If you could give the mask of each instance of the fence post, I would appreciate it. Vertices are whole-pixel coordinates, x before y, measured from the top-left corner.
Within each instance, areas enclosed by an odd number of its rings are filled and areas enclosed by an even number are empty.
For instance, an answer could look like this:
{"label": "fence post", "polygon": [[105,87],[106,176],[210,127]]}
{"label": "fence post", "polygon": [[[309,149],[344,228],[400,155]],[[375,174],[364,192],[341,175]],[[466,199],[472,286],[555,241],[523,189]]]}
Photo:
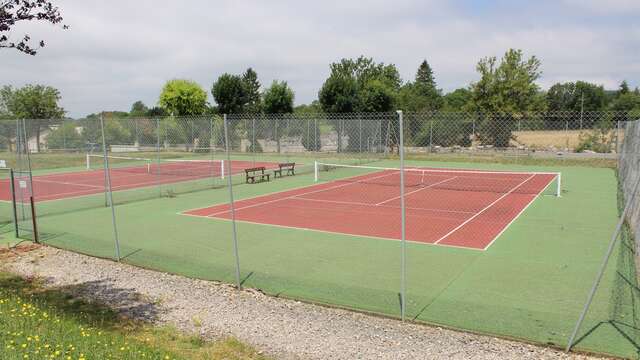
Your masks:
{"label": "fence post", "polygon": [[226,153],[227,161],[227,180],[229,192],[230,205],[232,220],[232,225],[233,245],[235,261],[235,267],[236,283],[237,289],[241,289],[240,270],[239,255],[237,237],[237,233],[235,212],[233,192],[232,185],[232,170],[229,141],[228,128],[228,123],[227,114],[224,114],[224,122],[225,144]]}
{"label": "fence post", "polygon": [[429,152],[432,153],[433,151],[433,120],[434,122],[433,118],[430,122],[430,127],[429,144]]}
{"label": "fence post", "polygon": [[406,304],[406,229],[404,187],[404,146],[403,123],[403,112],[399,109],[397,112],[399,120],[399,144],[400,166],[400,197],[401,219],[401,289],[400,293],[401,301],[401,318],[403,322],[405,320]]}
{"label": "fence post", "polygon": [[475,135],[476,127],[476,123],[475,116],[472,120],[472,144],[476,137]]}
{"label": "fence post", "polygon": [[156,121],[156,133],[157,137],[156,142],[156,163],[157,167],[156,172],[156,179],[158,183],[158,187],[159,195],[160,199],[162,196],[162,183],[160,175],[160,168],[161,134],[161,123],[159,118],[157,118]]}
{"label": "fence post", "polygon": [[112,192],[111,183],[110,170],[107,151],[104,127],[104,121],[102,113],[100,119],[101,132],[102,136],[103,150],[104,161],[103,162],[108,195],[109,203],[111,208],[112,218],[112,223],[114,234],[115,245],[116,261],[120,262],[120,252],[119,239],[116,220]]}
{"label": "fence post", "polygon": [[15,237],[19,239],[19,228],[18,224],[17,205],[17,201],[15,191],[15,181],[14,170],[10,168],[10,189],[12,197],[12,208],[14,224]]}
{"label": "fence post", "polygon": [[252,117],[252,141],[251,139],[252,145],[253,165],[251,166],[255,166],[256,158],[256,153],[257,149],[256,142],[256,137],[255,130],[256,132],[255,117],[256,116],[255,113]]}

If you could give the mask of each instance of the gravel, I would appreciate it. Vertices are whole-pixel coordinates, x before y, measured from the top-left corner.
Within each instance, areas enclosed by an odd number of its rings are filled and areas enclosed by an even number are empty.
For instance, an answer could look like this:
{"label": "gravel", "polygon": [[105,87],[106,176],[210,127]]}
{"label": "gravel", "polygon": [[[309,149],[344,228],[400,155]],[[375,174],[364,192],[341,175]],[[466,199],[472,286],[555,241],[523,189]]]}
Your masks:
{"label": "gravel", "polygon": [[85,299],[107,304],[126,316],[159,324],[170,324],[185,332],[198,334],[207,339],[215,339],[225,336],[233,336],[278,359],[544,359],[588,359],[593,357],[566,353],[553,349],[533,345],[424,325],[404,323],[396,320],[267,296],[250,288],[239,292],[229,285],[210,281],[196,280],[144,269],[48,247],[42,247],[3,259],[5,269],[25,277],[38,277],[44,279],[47,286],[59,287]]}

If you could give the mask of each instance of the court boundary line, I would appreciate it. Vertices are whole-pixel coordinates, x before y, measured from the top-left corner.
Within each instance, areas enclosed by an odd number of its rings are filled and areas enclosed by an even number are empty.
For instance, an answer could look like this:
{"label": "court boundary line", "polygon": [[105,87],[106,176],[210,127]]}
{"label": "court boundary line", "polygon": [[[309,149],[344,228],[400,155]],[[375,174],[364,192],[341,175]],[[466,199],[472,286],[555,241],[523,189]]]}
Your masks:
{"label": "court boundary line", "polygon": [[[284,200],[293,198],[297,196],[306,195],[348,186],[356,184],[362,184],[358,181],[353,182],[345,183],[336,185],[331,187],[305,192],[301,194],[297,194],[281,198],[258,203],[242,207],[236,208],[233,210],[237,211],[258,206],[269,204]],[[231,209],[223,211],[220,211],[208,214],[205,216],[214,216],[220,214],[226,213],[231,211]],[[368,177],[362,180],[368,180],[380,178],[391,175],[393,174],[386,174],[378,176],[372,177]],[[296,189],[289,189],[291,190],[286,190],[269,194],[256,196],[252,198],[267,196],[283,192],[292,191]],[[216,205],[208,207],[191,210],[193,211],[218,206]],[[322,185],[320,184],[306,186],[311,188],[311,187]],[[239,200],[237,202],[253,199],[251,198]],[[322,183],[325,184],[330,184],[333,182]],[[300,188],[304,190],[304,187]]]}
{"label": "court boundary line", "polygon": [[[334,200],[312,199],[301,197],[297,199],[303,200],[319,202],[334,203],[348,205],[357,205],[377,207],[392,208],[400,209],[399,206],[388,205],[368,204],[369,203],[351,202]],[[471,214],[475,214],[475,212],[469,211],[462,211],[442,209],[430,208],[406,207],[406,209],[420,211],[426,211],[445,212],[452,213]]]}
{"label": "court boundary line", "polygon": [[[531,175],[507,193],[503,195],[478,213],[466,212],[474,215],[463,223],[440,239],[433,243],[406,240],[407,242],[424,245],[443,246],[462,249],[485,251],[508,229],[541,194],[553,183],[553,180],[558,178],[559,173],[555,172],[532,172],[526,173],[522,173]],[[477,248],[444,244],[439,243],[444,239],[474,218],[517,189],[536,175],[553,175],[552,179],[536,194],[510,222],[506,224],[500,232],[483,248]],[[352,234],[300,227],[255,222],[243,220],[235,220],[239,222],[251,224],[309,231],[315,231],[332,234],[364,237],[378,239],[393,241],[401,241],[399,239]],[[215,217],[215,215],[222,214],[230,211],[230,210],[204,215],[188,214],[188,212],[225,205],[229,203],[220,202],[209,206],[184,210],[175,214],[193,217],[208,218],[215,220],[231,221],[232,220],[219,217]],[[250,200],[257,197],[268,196],[280,193],[316,186],[320,184],[313,184],[269,193],[239,200],[239,201]],[[269,203],[305,195],[315,192],[308,192],[268,202]],[[265,203],[254,204],[247,207],[236,209],[237,210],[267,204]],[[376,206],[368,204],[358,203],[351,203],[355,205]],[[344,186],[362,183],[358,181],[352,183],[344,184]],[[302,200],[316,201],[315,199],[298,198]],[[338,187],[329,187],[320,191],[333,189]],[[327,184],[337,181],[333,180],[321,184]],[[318,201],[329,202],[332,200],[317,200]],[[371,178],[366,178],[362,180],[373,179]],[[386,170],[391,170],[384,168],[380,168]],[[440,211],[434,209],[431,211]],[[419,210],[422,208],[414,208]]]}
{"label": "court boundary line", "polygon": [[[408,195],[427,189],[432,188],[437,185],[450,181],[459,177],[455,176],[454,176],[427,186],[419,189],[414,190],[404,194],[405,199]],[[379,206],[388,202],[401,198],[400,194],[399,196],[394,197],[375,204],[377,206]]]}
{"label": "court boundary line", "polygon": [[492,202],[484,208],[468,219],[443,236],[435,242],[436,244],[443,240],[464,226],[490,208],[496,204],[501,200],[505,198],[514,192],[518,188],[534,177],[537,174],[533,174],[509,191],[501,196],[497,199]]}
{"label": "court boundary line", "polygon": [[544,186],[540,192],[531,198],[527,205],[523,207],[521,211],[491,240],[485,247],[484,250],[486,250],[493,245],[496,240],[526,211],[534,202],[539,197],[540,197],[553,182],[553,180],[558,180],[557,174],[548,182],[546,186]]}
{"label": "court boundary line", "polygon": [[[36,201],[41,203],[71,199],[75,199],[87,196],[91,196],[104,193],[103,191],[87,193],[89,189],[87,190],[64,192],[47,195],[42,195],[34,194]],[[88,186],[98,188],[101,186],[76,183],[72,183],[52,180],[43,180],[43,178],[47,178],[72,174],[75,176],[105,171],[102,169],[91,169],[81,168],[77,171],[63,172],[57,173],[34,175],[34,182],[38,181],[56,183],[65,185]],[[129,184],[112,187],[112,190],[117,191],[125,191],[146,188],[156,185],[174,184],[195,181],[199,181],[210,177],[212,176],[202,176],[192,180],[188,179],[184,181],[174,181],[158,183],[145,182],[143,183]],[[120,178],[130,178],[138,176],[147,175],[157,176],[157,174],[141,173],[140,174],[132,173],[130,175],[117,177]],[[65,195],[66,194],[75,194],[70,196],[66,196],[61,198],[49,198],[53,196]],[[231,176],[236,176],[242,174],[241,172],[231,173]],[[3,202],[12,202],[9,200],[0,200]],[[213,178],[218,179],[222,175],[219,175]],[[122,188],[134,185],[135,186],[128,188]],[[111,171],[118,170],[117,169],[111,169]],[[272,164],[277,165],[277,163]]]}
{"label": "court boundary line", "polygon": [[[356,214],[360,216],[366,216],[372,214],[379,214],[379,211],[371,211],[377,209],[394,209],[399,210],[399,207],[368,205],[364,205],[359,208],[351,209],[342,209],[340,212]],[[454,213],[443,211],[434,210],[430,210],[436,214],[429,215],[408,213],[407,217],[420,219],[421,218],[429,217],[430,219],[452,221],[459,222],[464,220],[462,219],[452,217]],[[295,203],[286,202],[279,204],[274,205],[288,209],[293,210],[304,209],[304,206],[296,206]],[[289,198],[285,201],[299,201],[304,203],[304,201],[309,201],[309,199],[299,198]],[[334,212],[340,209],[333,208],[328,209],[321,209],[325,212]],[[204,217],[219,217],[222,215],[208,215]],[[473,213],[462,213],[467,216]],[[413,210],[419,211],[420,209],[413,208]],[[352,204],[355,205],[361,206],[358,204]]]}
{"label": "court boundary line", "polygon": [[[353,234],[323,230],[300,227],[255,222],[244,220],[240,220],[236,219],[235,221],[241,223],[287,229],[303,231],[317,232],[334,235],[339,235],[358,238],[364,238],[376,240],[391,241],[399,243],[400,239],[373,236],[369,235]],[[413,240],[407,240],[405,241],[412,244],[439,247],[447,247],[465,250],[484,252],[484,248],[477,248],[444,244],[438,244],[426,242],[422,242]],[[190,214],[179,212],[175,214],[189,217],[198,218],[210,221],[219,221],[230,222],[233,220],[224,218]]]}

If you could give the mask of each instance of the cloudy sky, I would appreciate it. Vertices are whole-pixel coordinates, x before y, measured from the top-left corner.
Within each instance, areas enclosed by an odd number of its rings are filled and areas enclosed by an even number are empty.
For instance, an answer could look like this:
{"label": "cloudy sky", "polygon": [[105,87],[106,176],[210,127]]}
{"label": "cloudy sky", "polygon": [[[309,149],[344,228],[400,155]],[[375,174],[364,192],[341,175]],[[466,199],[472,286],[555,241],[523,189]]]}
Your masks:
{"label": "cloudy sky", "polygon": [[34,58],[12,50],[0,50],[0,85],[20,86],[30,82],[54,86],[62,92],[62,103],[70,116],[77,117],[103,110],[128,110],[134,101],[141,100],[153,106],[165,81],[176,78],[187,78],[197,81],[209,92],[214,80],[223,72],[240,73],[249,66],[256,70],[264,86],[275,79],[286,80],[295,91],[297,104],[310,102],[317,97],[317,92],[328,74],[328,64],[345,57],[370,56],[379,62],[396,64],[405,80],[413,78],[418,64],[426,58],[432,66],[439,86],[446,92],[476,81],[475,65],[482,56],[500,56],[510,47],[523,49],[527,55],[535,55],[541,59],[543,74],[539,84],[545,88],[557,81],[588,80],[613,89],[625,78],[633,87],[640,85],[640,0],[441,1],[421,0],[368,1],[334,0],[209,1],[203,0],[170,1],[158,0],[70,1],[53,1],[61,7],[64,20],[71,28],[65,31],[51,25],[33,24],[17,27],[11,36],[17,40],[27,31],[36,39],[44,38],[48,44]]}

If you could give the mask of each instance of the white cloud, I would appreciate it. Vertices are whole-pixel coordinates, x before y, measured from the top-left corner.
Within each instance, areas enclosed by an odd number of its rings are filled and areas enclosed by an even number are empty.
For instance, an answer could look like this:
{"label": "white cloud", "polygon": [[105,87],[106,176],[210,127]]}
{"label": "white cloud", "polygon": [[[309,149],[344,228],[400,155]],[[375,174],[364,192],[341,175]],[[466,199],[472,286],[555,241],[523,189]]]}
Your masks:
{"label": "white cloud", "polygon": [[[329,71],[328,64],[344,57],[371,56],[377,61],[396,64],[404,79],[412,79],[419,63],[426,57],[434,69],[439,86],[448,91],[463,86],[476,79],[475,64],[483,56],[501,56],[508,47],[522,48],[528,56],[534,54],[542,60],[544,73],[540,83],[546,87],[557,81],[583,79],[614,87],[625,77],[635,87],[640,79],[639,57],[640,27],[629,21],[618,21],[617,15],[608,15],[595,21],[588,20],[597,9],[595,2],[587,7],[569,3],[561,6],[554,2],[543,2],[530,9],[500,8],[478,9],[475,2],[450,4],[432,1],[397,0],[391,5],[386,1],[342,1],[309,2],[285,0],[271,1],[203,1],[175,2],[163,1],[103,2],[95,0],[79,2],[67,0],[59,2],[66,21],[72,28],[66,31],[47,25],[30,24],[19,29],[16,36],[28,30],[35,39],[44,38],[48,45],[35,58],[7,50],[1,51],[0,84],[41,83],[58,87],[63,95],[63,106],[75,117],[102,110],[127,110],[136,99],[153,106],[165,81],[175,78],[188,78],[197,81],[208,91],[216,78],[224,72],[239,73],[250,66],[256,69],[264,86],[276,79],[288,81],[296,93],[296,101],[301,104],[313,100]],[[627,11],[635,11],[633,5],[613,4],[617,8],[628,6]]]}
{"label": "white cloud", "polygon": [[609,0],[605,1],[599,0],[564,0],[567,6],[577,9],[584,9],[598,15],[609,14],[621,14],[630,15],[633,13],[640,13],[640,2],[636,0]]}

